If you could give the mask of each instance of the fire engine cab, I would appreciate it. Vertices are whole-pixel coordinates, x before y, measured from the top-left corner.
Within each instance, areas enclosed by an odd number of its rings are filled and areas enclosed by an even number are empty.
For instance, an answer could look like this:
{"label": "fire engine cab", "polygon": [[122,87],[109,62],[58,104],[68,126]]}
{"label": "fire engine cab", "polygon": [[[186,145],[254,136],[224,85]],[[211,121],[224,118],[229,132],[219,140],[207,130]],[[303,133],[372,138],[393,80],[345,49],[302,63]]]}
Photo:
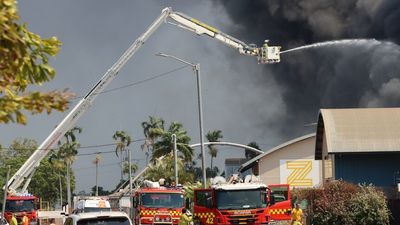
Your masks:
{"label": "fire engine cab", "polygon": [[144,186],[136,190],[134,194],[134,212],[133,219],[136,225],[151,225],[177,225],[179,221],[185,203],[184,198],[184,194],[182,188],[176,187],[170,187],[160,186],[160,182],[155,182],[144,180]]}
{"label": "fire engine cab", "polygon": [[195,224],[202,225],[230,225],[249,224],[253,225],[270,224],[276,220],[290,220],[290,197],[288,185],[274,185],[270,187],[260,182],[256,179],[251,180],[246,178],[245,182],[241,182],[237,177],[232,177],[227,183],[223,177],[217,177],[212,179],[212,183],[210,188],[194,190],[194,218]]}
{"label": "fire engine cab", "polygon": [[28,218],[31,225],[36,225],[37,223],[38,217],[37,210],[39,203],[39,198],[31,194],[27,193],[23,194],[15,193],[11,193],[7,196],[6,201],[5,210],[4,214],[5,219],[10,223],[11,218],[13,213],[18,221],[21,221],[23,216],[26,215]]}

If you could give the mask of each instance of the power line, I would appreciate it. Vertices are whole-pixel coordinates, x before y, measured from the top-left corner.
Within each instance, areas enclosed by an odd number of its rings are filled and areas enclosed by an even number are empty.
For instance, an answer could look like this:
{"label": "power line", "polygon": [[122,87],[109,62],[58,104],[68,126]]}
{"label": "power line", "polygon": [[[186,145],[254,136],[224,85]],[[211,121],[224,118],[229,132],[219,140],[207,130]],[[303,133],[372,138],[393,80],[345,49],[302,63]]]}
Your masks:
{"label": "power line", "polygon": [[[103,164],[99,163],[99,168],[109,167],[110,166],[119,165],[123,163],[127,163],[125,161],[124,162],[120,162],[114,163]],[[81,167],[74,169],[75,171],[79,170],[83,170],[95,168],[97,166],[93,166],[89,167]],[[144,160],[146,159],[138,158],[137,159],[133,159],[131,160],[136,162],[139,161]]]}
{"label": "power line", "polygon": [[[118,145],[115,143],[110,143],[108,144],[91,145],[83,146],[78,147],[78,149],[93,148],[104,147]],[[2,147],[1,150],[32,150],[32,148],[8,148]],[[137,139],[130,142],[133,143],[146,140],[145,138],[141,138],[143,139]],[[57,150],[59,148],[53,148],[49,150]],[[47,150],[49,149],[35,149],[38,150]]]}
{"label": "power line", "polygon": [[[184,65],[186,66],[179,67],[169,71],[159,74],[143,80],[138,81],[125,85],[115,88],[103,91],[98,93],[97,95],[98,95],[115,91],[133,86],[150,81],[167,75],[185,68],[189,66],[188,65]],[[78,96],[70,99],[73,101],[81,98],[84,96]]]}

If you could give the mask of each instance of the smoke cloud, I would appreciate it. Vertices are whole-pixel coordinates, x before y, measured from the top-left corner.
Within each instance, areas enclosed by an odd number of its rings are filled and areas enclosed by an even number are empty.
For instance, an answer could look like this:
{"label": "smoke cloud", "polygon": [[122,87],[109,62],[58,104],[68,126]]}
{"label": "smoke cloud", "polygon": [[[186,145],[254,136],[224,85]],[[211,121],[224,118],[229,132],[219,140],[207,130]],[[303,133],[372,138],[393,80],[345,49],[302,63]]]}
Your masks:
{"label": "smoke cloud", "polygon": [[324,47],[311,48],[282,54],[282,62],[277,65],[266,65],[264,69],[265,73],[265,85],[267,86],[272,77],[282,92],[282,96],[285,106],[284,115],[277,118],[264,118],[265,124],[270,128],[278,129],[281,135],[288,138],[300,135],[305,132],[304,124],[315,121],[320,108],[377,107],[398,107],[400,103],[400,55],[400,27],[398,23],[400,19],[400,2],[395,0],[342,0],[338,1],[322,0],[254,0],[250,1],[228,0],[219,0],[215,3],[224,9],[234,24],[229,33],[241,37],[249,43],[266,39],[270,39],[270,45],[281,45],[283,50],[319,42],[346,39],[369,39],[351,43],[335,44]]}

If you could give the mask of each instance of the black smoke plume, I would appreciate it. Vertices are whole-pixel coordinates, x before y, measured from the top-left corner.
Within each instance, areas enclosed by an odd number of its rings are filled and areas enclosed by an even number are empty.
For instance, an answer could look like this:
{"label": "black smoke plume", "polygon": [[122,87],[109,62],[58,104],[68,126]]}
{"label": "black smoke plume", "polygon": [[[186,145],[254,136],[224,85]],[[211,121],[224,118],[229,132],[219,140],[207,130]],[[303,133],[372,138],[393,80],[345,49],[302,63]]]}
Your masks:
{"label": "black smoke plume", "polygon": [[352,44],[336,45],[323,48],[315,48],[283,54],[281,63],[277,65],[266,65],[266,76],[273,76],[283,93],[283,98],[286,109],[281,121],[272,120],[268,118],[265,122],[268,127],[272,125],[279,130],[284,137],[293,137],[304,133],[304,124],[315,121],[320,108],[379,107],[400,107],[400,39],[400,0],[339,0],[335,1],[327,0],[217,0],[215,4],[224,8],[235,25],[230,32],[248,42],[260,42],[260,40],[269,39],[271,45],[281,45],[283,50],[314,43],[333,40],[346,39],[371,39]]}

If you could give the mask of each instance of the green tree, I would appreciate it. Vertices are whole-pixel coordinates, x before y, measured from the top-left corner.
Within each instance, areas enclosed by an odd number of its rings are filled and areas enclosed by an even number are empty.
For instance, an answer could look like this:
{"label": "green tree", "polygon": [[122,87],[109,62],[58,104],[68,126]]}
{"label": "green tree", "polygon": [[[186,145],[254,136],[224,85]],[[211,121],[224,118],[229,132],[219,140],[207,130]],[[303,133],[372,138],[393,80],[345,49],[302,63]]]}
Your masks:
{"label": "green tree", "polygon": [[162,131],[164,130],[164,121],[162,118],[152,117],[154,116],[149,116],[149,121],[146,121],[142,122],[141,126],[142,126],[145,139],[144,143],[141,146],[142,150],[146,149],[146,163],[148,162],[148,158],[151,152],[152,154],[153,152],[153,145],[157,139],[161,135],[158,135],[162,132],[158,131],[155,132],[156,128]]}
{"label": "green tree", "polygon": [[[49,202],[52,207],[59,202],[60,193],[59,186],[60,178],[63,185],[66,183],[66,176],[65,171],[55,166],[49,162],[48,157],[42,160],[33,177],[28,188],[29,192],[37,196],[40,196],[42,201]],[[11,168],[10,175],[14,174],[38,147],[37,142],[31,139],[23,138],[17,138],[12,143],[9,148],[3,149],[0,153],[0,186],[4,187],[7,170],[9,164]],[[63,189],[63,194],[65,197],[65,193]]]}
{"label": "green tree", "polygon": [[[209,131],[206,135],[206,137],[209,142],[218,142],[220,138],[223,138],[222,131],[220,130],[216,130],[212,131]],[[218,153],[218,150],[215,145],[208,145],[208,149],[209,149],[208,153],[210,154],[211,158],[211,163],[210,168],[213,168],[213,158],[216,158]]]}
{"label": "green tree", "polygon": [[[245,155],[246,159],[251,159],[257,156],[258,155],[260,154],[258,153],[248,149],[245,149]],[[247,144],[247,146],[252,147],[256,149],[261,150],[260,146],[255,142],[254,141]]]}
{"label": "green tree", "polygon": [[[150,168],[146,171],[145,178],[153,181],[157,181],[162,178],[166,179],[167,181],[171,182],[175,180],[174,163],[174,157],[171,155],[167,155],[166,157],[161,160],[157,159],[154,164],[150,165]],[[193,183],[194,179],[194,174],[186,168],[186,163],[184,159],[180,158],[178,158],[178,163],[177,161],[178,169],[178,174],[180,184]]]}
{"label": "green tree", "polygon": [[[103,190],[105,189],[101,186],[99,186],[98,189],[98,195],[101,196],[106,196],[110,194],[111,194],[111,192],[107,190]],[[91,195],[94,196],[95,196],[96,192],[96,186],[93,186],[91,189]]]}
{"label": "green tree", "polygon": [[[123,152],[126,152],[127,148],[125,148],[131,144],[131,136],[130,136],[124,131],[116,131],[113,136],[112,138],[116,141],[116,146],[115,150],[116,156],[120,158],[121,176],[120,180],[123,180],[123,166],[124,158],[122,155]],[[120,155],[117,154],[120,153]]]}
{"label": "green tree", "polygon": [[178,151],[182,153],[185,162],[191,162],[193,157],[193,149],[189,145],[191,138],[187,135],[187,131],[185,131],[182,124],[178,122],[172,122],[167,130],[159,129],[152,129],[153,134],[159,137],[153,145],[153,154],[152,159],[153,163],[157,158],[169,154],[173,154],[173,146],[172,135],[174,134],[176,135],[177,147]]}
{"label": "green tree", "polygon": [[27,120],[23,112],[26,111],[36,114],[45,111],[50,114],[54,110],[63,111],[68,108],[68,99],[72,94],[65,91],[51,91],[46,93],[38,91],[27,91],[28,87],[35,85],[40,85],[51,80],[55,77],[55,71],[49,64],[49,57],[53,57],[58,53],[61,43],[57,38],[53,37],[47,39],[43,39],[38,35],[29,31],[26,24],[20,24],[16,0],[2,0],[0,3],[0,84],[0,123],[7,123],[14,122],[22,124],[26,124]]}
{"label": "green tree", "polygon": [[[129,163],[127,162],[125,162],[123,168],[123,172],[125,175],[129,175]],[[138,165],[133,163],[131,163],[131,167],[132,173],[135,173],[137,171],[138,167]]]}
{"label": "green tree", "polygon": [[[78,153],[78,148],[79,150],[80,145],[76,138],[76,133],[80,133],[82,132],[82,128],[75,126],[69,130],[64,134],[64,138],[59,141],[58,144],[59,148],[57,152],[51,156],[51,160],[57,160],[62,163],[63,163],[67,166],[67,170],[71,170],[71,166],[73,163]],[[56,163],[58,162],[53,162]]]}

